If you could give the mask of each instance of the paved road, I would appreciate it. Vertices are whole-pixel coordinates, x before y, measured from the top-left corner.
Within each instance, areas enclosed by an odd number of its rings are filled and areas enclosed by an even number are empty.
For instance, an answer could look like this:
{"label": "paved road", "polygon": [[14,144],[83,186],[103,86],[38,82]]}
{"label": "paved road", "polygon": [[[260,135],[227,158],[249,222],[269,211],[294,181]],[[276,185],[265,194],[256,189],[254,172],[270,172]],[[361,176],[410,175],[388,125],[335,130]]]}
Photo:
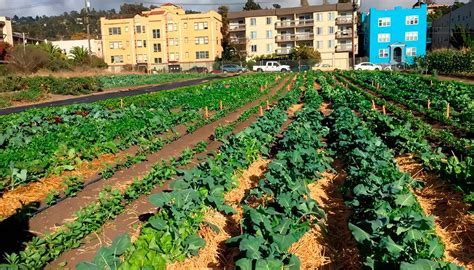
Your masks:
{"label": "paved road", "polygon": [[179,82],[175,82],[167,83],[162,85],[154,86],[150,86],[138,88],[134,90],[113,92],[84,96],[77,97],[69,99],[55,101],[42,103],[8,108],[0,109],[0,115],[4,115],[21,112],[29,109],[68,105],[82,103],[90,103],[107,99],[116,98],[139,95],[149,93],[189,86],[200,84],[205,82],[222,78],[223,77],[211,77],[196,79],[188,80]]}

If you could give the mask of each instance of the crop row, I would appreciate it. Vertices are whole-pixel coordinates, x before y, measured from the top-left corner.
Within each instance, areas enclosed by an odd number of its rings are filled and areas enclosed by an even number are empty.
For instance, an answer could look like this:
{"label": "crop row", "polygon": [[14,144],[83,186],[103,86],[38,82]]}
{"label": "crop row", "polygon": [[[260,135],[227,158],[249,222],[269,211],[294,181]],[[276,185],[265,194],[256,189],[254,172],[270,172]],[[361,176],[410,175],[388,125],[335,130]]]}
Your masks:
{"label": "crop row", "polygon": [[[387,98],[398,101],[403,101],[403,104],[411,109],[418,111],[434,119],[462,130],[474,131],[474,101],[474,87],[460,83],[450,82],[440,82],[436,80],[431,80],[432,85],[429,84],[428,80],[419,76],[394,73],[361,73],[357,72],[347,73],[343,74],[357,83]],[[446,111],[448,103],[450,107],[450,118],[447,118]],[[428,104],[428,100],[430,100],[430,109],[427,108]],[[376,81],[379,87],[375,87],[374,83]]]}
{"label": "crop row", "polygon": [[[127,105],[123,108],[118,108],[119,100],[79,105],[75,105],[59,108],[34,110],[9,116],[2,117],[2,124],[5,132],[0,135],[0,189],[10,188],[33,181],[45,175],[74,169],[84,160],[90,160],[106,153],[115,153],[131,145],[145,143],[153,139],[157,135],[175,126],[188,123],[190,131],[204,124],[221,117],[226,113],[264,94],[259,88],[275,79],[274,75],[254,75],[225,80],[215,83],[178,90],[123,99]],[[200,110],[207,105],[210,110],[218,110],[220,99],[225,105],[224,110],[216,112],[210,119],[204,119]],[[115,103],[115,107],[110,107],[111,103]],[[170,111],[175,108],[175,112]]]}
{"label": "crop row", "polygon": [[[268,111],[253,124],[242,132],[225,140],[217,155],[200,164],[195,168],[183,172],[181,177],[170,185],[173,191],[151,195],[150,200],[159,210],[143,227],[137,240],[117,254],[115,246],[99,250],[93,261],[81,263],[77,268],[84,269],[102,269],[112,265],[127,269],[149,267],[163,270],[167,262],[181,261],[190,256],[197,255],[197,251],[205,245],[205,241],[197,235],[199,227],[203,221],[205,211],[210,207],[214,208],[225,213],[232,213],[234,209],[224,203],[224,193],[236,187],[234,175],[237,170],[246,168],[261,155],[268,154],[269,146],[273,141],[281,126],[286,119],[285,109],[299,98],[299,91],[294,90],[281,99],[278,105]],[[123,252],[125,259],[123,263],[119,258]],[[128,239],[125,235],[115,241],[121,243],[120,239]]]}
{"label": "crop row", "polygon": [[321,125],[323,117],[319,110],[322,100],[314,89],[310,74],[306,88],[303,110],[296,112],[294,120],[288,127],[284,134],[284,138],[277,143],[278,152],[268,167],[268,171],[263,179],[259,181],[258,186],[250,190],[243,202],[242,234],[228,240],[226,245],[239,247],[240,253],[235,265],[242,269],[300,269],[300,260],[296,255],[289,253],[288,249],[314,226],[318,226],[320,221],[325,217],[325,213],[318,206],[317,202],[311,198],[307,185],[319,178],[320,173],[331,170],[330,164],[332,160],[325,151],[320,150],[326,146],[320,139],[329,133],[328,128]]}
{"label": "crop row", "polygon": [[470,155],[461,160],[450,152],[442,152],[440,148],[434,149],[431,145],[425,138],[427,129],[420,129],[419,126],[424,127],[415,121],[419,121],[409,113],[403,111],[397,107],[385,102],[387,109],[394,113],[391,115],[385,115],[372,109],[369,95],[365,92],[352,88],[348,89],[337,83],[329,76],[322,77],[319,73],[318,80],[322,87],[324,96],[335,103],[347,106],[361,113],[363,117],[367,120],[368,124],[372,131],[383,138],[386,143],[401,154],[408,152],[415,154],[416,157],[423,162],[425,168],[432,170],[463,190],[466,196],[466,200],[472,197],[474,190],[473,183],[474,171],[473,160]]}
{"label": "crop row", "polygon": [[335,105],[335,109],[330,118],[329,124],[331,128],[330,145],[344,161],[347,167],[347,177],[344,183],[344,188],[350,195],[347,202],[353,210],[349,227],[355,239],[358,243],[361,254],[364,258],[364,265],[371,269],[416,269],[431,266],[435,269],[458,269],[456,265],[440,262],[444,254],[444,246],[436,234],[434,228],[434,219],[424,214],[415,197],[410,190],[415,181],[408,175],[400,172],[394,160],[394,156],[387,146],[365,126],[363,122],[348,108],[341,104]]}

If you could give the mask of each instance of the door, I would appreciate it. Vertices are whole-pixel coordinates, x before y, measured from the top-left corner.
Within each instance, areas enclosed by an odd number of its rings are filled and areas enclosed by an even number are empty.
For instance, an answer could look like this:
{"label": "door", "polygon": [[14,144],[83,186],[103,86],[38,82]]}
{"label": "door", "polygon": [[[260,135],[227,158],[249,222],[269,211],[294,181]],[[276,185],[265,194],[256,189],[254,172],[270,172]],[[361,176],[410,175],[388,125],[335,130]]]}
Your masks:
{"label": "door", "polygon": [[402,59],[402,49],[400,47],[396,47],[394,50],[394,53],[393,60],[398,63],[401,63]]}

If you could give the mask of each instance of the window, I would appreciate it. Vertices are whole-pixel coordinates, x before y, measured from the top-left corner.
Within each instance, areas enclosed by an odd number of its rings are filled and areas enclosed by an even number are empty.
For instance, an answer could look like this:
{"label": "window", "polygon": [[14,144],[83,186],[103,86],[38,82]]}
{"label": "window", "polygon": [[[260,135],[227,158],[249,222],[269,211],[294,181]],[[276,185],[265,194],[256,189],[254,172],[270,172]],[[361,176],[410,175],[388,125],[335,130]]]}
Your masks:
{"label": "window", "polygon": [[390,34],[378,34],[378,42],[381,43],[386,42],[390,42]]}
{"label": "window", "polygon": [[152,30],[153,38],[157,39],[160,38],[161,34],[160,36],[160,29],[154,29]]}
{"label": "window", "polygon": [[267,44],[267,53],[273,53],[273,44]]}
{"label": "window", "polygon": [[410,16],[406,16],[406,25],[418,25],[419,18],[418,15],[414,15]]}
{"label": "window", "polygon": [[335,13],[333,12],[329,12],[328,15],[328,20],[330,21],[335,20]]}
{"label": "window", "polygon": [[315,20],[318,21],[318,22],[323,20],[323,17],[321,13],[316,13],[315,16]]}
{"label": "window", "polygon": [[335,31],[333,30],[336,29],[332,26],[329,26],[328,29],[328,33],[330,34],[334,34]]}
{"label": "window", "polygon": [[272,30],[268,30],[267,29],[266,34],[267,39],[271,39],[273,37],[273,33]]}
{"label": "window", "polygon": [[123,55],[114,55],[116,56],[111,56],[111,62],[114,63],[123,63]]}
{"label": "window", "polygon": [[208,22],[197,22],[195,23],[194,24],[194,29],[197,30],[201,30],[208,29]]}
{"label": "window", "polygon": [[170,38],[169,41],[169,45],[172,46],[178,46],[178,39],[176,38]]}
{"label": "window", "polygon": [[379,49],[379,58],[388,58],[388,49]]}
{"label": "window", "polygon": [[378,26],[381,27],[387,27],[391,26],[391,18],[389,17],[385,17],[387,18],[379,18],[378,21]]}
{"label": "window", "polygon": [[114,42],[110,42],[110,49],[118,49],[122,48],[122,42],[120,41],[112,41]]}
{"label": "window", "polygon": [[323,41],[318,40],[317,42],[316,40],[316,48],[318,49],[322,49],[323,47]]}
{"label": "window", "polygon": [[251,26],[255,26],[256,24],[256,18],[251,18],[250,20],[250,24]]}
{"label": "window", "polygon": [[168,23],[168,31],[170,32],[177,31],[178,29],[177,24],[175,23]]}
{"label": "window", "polygon": [[146,40],[143,40],[143,47],[146,48],[147,46]]}
{"label": "window", "polygon": [[195,40],[195,44],[199,45],[204,44],[208,44],[209,42],[209,40],[207,36],[202,36],[204,37],[196,37]]}
{"label": "window", "polygon": [[169,52],[169,60],[172,61],[178,61],[179,59],[179,53],[175,52],[171,52],[170,54]]}
{"label": "window", "polygon": [[121,28],[119,27],[110,27],[109,30],[109,35],[121,35]]}
{"label": "window", "polygon": [[412,57],[417,55],[416,52],[416,48],[414,47],[410,47],[406,49],[406,55]]}
{"label": "window", "polygon": [[257,37],[257,32],[255,31],[251,31],[251,37],[249,38],[254,39],[258,38]]}
{"label": "window", "polygon": [[145,54],[138,54],[137,57],[137,62],[142,63],[146,63],[148,59],[147,60],[147,55]]}
{"label": "window", "polygon": [[127,26],[125,26],[125,32],[128,32],[129,31],[129,27]]}
{"label": "window", "polygon": [[266,19],[266,23],[267,25],[271,25],[272,23],[272,18],[271,17],[267,17]]}
{"label": "window", "polygon": [[328,48],[334,48],[335,42],[334,40],[328,40]]}
{"label": "window", "polygon": [[322,35],[323,33],[323,28],[321,27],[317,27],[316,30],[316,34],[318,35]]}
{"label": "window", "polygon": [[208,59],[209,57],[209,52],[207,51],[197,51],[196,54],[196,59]]}
{"label": "window", "polygon": [[257,45],[251,45],[251,52],[257,52]]}
{"label": "window", "polygon": [[418,32],[414,31],[415,32],[406,32],[405,35],[405,40],[408,41],[417,41],[418,39]]}
{"label": "window", "polygon": [[141,40],[137,40],[137,46],[138,48],[142,48],[143,46],[143,41]]}
{"label": "window", "polygon": [[161,43],[155,43],[157,44],[153,44],[153,51],[156,52],[161,52]]}
{"label": "window", "polygon": [[183,28],[186,29],[187,29],[187,25],[186,21],[183,25]]}
{"label": "window", "polygon": [[162,63],[162,58],[154,58],[154,62],[155,64],[159,64]]}
{"label": "window", "polygon": [[145,26],[137,25],[136,26],[136,33],[145,33]]}

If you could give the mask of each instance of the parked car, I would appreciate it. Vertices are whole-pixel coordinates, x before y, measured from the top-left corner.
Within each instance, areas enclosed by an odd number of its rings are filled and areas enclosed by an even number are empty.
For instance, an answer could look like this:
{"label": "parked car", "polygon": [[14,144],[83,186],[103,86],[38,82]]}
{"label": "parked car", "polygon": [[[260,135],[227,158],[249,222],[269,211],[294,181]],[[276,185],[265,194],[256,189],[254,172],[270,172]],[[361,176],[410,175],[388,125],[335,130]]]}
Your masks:
{"label": "parked car", "polygon": [[253,66],[253,71],[264,72],[262,71],[275,72],[277,71],[282,72],[286,72],[291,70],[289,65],[281,65],[279,62],[275,61],[269,61],[264,65],[257,65]]}
{"label": "parked car", "polygon": [[308,65],[299,65],[301,66],[296,66],[291,69],[291,70],[295,72],[302,71],[307,71],[311,70],[311,67]]}
{"label": "parked car", "polygon": [[330,71],[334,71],[335,69],[334,67],[329,64],[323,64],[319,63],[321,64],[316,64],[313,68],[313,70]]}
{"label": "parked car", "polygon": [[201,73],[208,73],[209,71],[207,67],[203,67],[196,66],[192,67],[192,68],[188,70],[188,72]]}
{"label": "parked car", "polygon": [[222,71],[225,73],[241,73],[246,71],[247,69],[239,65],[233,64],[224,64],[222,67]]}
{"label": "parked car", "polygon": [[377,65],[369,62],[363,62],[356,65],[355,65],[354,69],[357,70],[372,70],[370,71],[377,70],[382,70],[382,66],[381,65]]}
{"label": "parked car", "polygon": [[170,73],[172,73],[181,72],[182,70],[181,66],[176,64],[170,64],[172,65],[168,65],[168,69]]}

